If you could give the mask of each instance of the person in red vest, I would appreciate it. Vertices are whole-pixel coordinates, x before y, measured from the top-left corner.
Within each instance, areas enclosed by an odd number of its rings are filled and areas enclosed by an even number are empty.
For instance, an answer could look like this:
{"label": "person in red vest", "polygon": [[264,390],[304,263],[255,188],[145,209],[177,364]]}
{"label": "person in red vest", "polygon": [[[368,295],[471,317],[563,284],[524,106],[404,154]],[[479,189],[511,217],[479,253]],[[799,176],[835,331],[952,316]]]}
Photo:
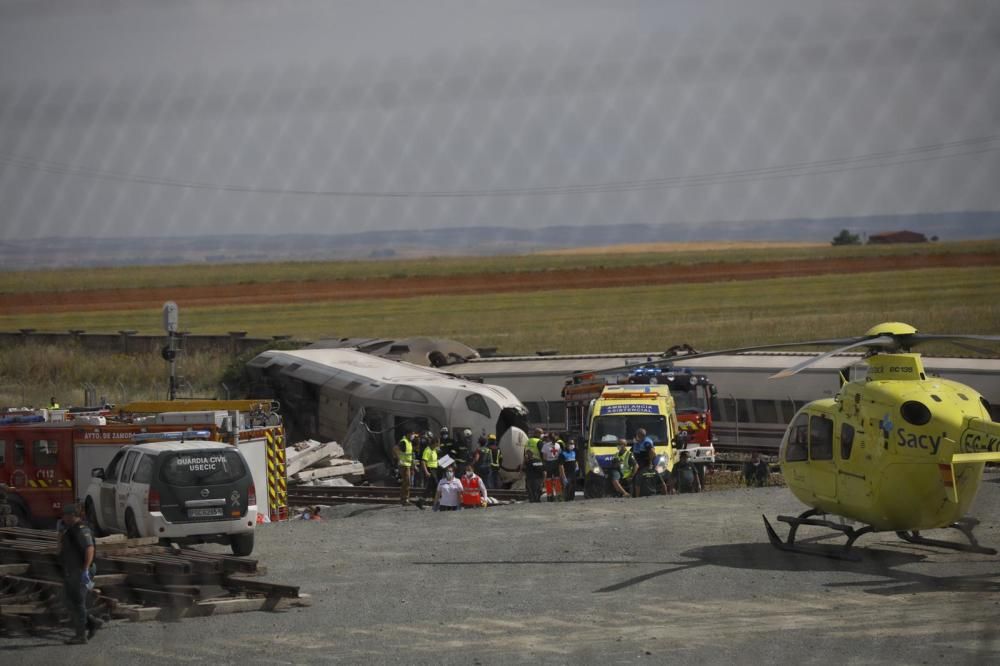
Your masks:
{"label": "person in red vest", "polygon": [[475,473],[473,464],[468,464],[461,479],[463,488],[462,497],[462,504],[463,508],[481,507],[486,506],[488,497],[487,492],[486,485],[480,476]]}

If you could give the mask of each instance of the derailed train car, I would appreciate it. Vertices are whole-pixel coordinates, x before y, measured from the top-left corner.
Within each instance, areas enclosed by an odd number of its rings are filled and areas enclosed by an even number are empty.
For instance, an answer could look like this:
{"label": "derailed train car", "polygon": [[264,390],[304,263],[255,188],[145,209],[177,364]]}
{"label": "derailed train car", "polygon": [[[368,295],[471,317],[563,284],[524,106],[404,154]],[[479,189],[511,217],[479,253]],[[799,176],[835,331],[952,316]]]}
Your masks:
{"label": "derailed train car", "polygon": [[455,433],[469,428],[475,438],[494,433],[501,442],[512,442],[512,429],[523,430],[527,428],[527,410],[511,391],[503,387],[460,379],[434,369],[382,358],[351,349],[307,349],[295,351],[266,351],[254,358],[246,367],[252,378],[251,395],[280,400],[290,441],[306,438],[339,441],[348,455],[368,465],[389,462],[394,444],[405,434],[416,430],[437,432],[445,425]]}

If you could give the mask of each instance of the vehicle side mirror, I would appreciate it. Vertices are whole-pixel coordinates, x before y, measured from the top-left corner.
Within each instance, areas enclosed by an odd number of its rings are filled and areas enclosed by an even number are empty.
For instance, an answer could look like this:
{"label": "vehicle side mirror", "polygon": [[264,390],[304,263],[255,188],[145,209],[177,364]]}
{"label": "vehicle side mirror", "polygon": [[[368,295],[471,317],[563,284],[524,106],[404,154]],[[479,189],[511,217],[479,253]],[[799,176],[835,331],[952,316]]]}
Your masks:
{"label": "vehicle side mirror", "polygon": [[93,468],[91,471],[91,476],[95,478],[104,479],[105,477],[104,468]]}
{"label": "vehicle side mirror", "polygon": [[686,430],[682,430],[677,433],[675,437],[674,442],[677,447],[682,448],[686,446],[688,442],[689,438],[689,434]]}

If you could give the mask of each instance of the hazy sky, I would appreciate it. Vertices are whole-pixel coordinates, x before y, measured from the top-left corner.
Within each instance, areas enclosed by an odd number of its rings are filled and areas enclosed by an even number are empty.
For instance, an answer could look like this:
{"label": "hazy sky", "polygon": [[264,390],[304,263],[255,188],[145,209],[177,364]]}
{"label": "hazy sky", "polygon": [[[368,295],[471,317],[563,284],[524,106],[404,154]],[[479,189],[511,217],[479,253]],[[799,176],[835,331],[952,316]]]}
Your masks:
{"label": "hazy sky", "polygon": [[737,0],[643,1],[447,0],[336,2],[332,0],[0,0],[0,221],[7,237],[323,232],[486,225],[532,226],[741,220],[963,210],[1000,210],[1000,3],[995,0]]}

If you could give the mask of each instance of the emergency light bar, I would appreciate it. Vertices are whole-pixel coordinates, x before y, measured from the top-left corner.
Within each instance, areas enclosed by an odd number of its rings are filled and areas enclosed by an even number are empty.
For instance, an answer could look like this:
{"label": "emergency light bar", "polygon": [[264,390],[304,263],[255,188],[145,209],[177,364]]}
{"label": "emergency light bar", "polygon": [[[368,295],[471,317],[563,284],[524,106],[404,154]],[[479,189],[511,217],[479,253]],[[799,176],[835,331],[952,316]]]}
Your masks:
{"label": "emergency light bar", "polygon": [[136,444],[155,441],[184,441],[189,439],[200,440],[211,440],[212,435],[209,430],[188,430],[179,432],[160,432],[138,433],[133,435],[132,440]]}

